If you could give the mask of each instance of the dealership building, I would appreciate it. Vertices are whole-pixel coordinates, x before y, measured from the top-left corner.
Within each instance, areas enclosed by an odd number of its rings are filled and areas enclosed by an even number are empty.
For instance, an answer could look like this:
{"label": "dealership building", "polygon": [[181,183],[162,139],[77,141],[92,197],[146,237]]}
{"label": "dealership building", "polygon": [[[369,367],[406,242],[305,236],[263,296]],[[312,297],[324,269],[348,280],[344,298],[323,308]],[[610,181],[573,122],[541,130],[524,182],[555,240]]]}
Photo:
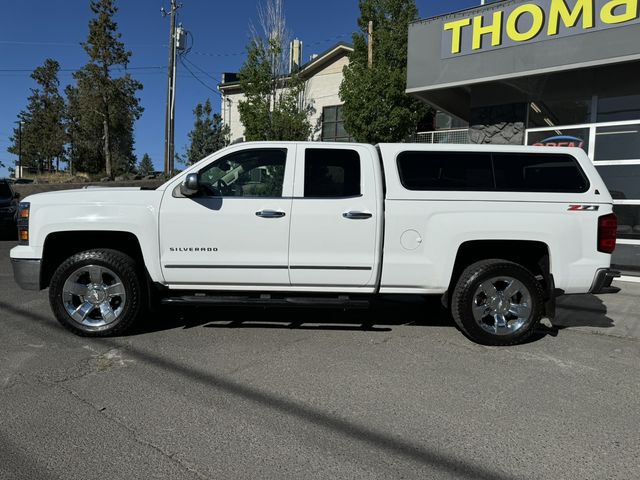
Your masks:
{"label": "dealership building", "polygon": [[[508,0],[415,22],[409,28],[407,92],[449,114],[461,125],[468,126],[466,141],[473,143],[577,146],[585,150],[612,192],[619,221],[619,242],[612,262],[626,274],[640,276],[640,25],[638,0]],[[441,132],[440,141],[448,142],[446,132]]]}

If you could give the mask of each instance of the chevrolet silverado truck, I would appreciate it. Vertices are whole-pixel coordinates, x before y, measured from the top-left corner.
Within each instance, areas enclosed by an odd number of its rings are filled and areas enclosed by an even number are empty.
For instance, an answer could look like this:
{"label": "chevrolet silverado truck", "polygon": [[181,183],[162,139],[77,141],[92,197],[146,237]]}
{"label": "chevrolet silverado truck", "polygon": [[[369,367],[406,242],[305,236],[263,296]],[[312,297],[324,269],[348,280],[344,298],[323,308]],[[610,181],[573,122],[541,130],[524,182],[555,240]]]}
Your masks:
{"label": "chevrolet silverado truck", "polygon": [[512,345],[527,340],[541,318],[554,316],[555,297],[562,294],[615,293],[611,280],[619,274],[608,267],[616,242],[617,222],[608,190],[585,153],[580,149],[514,146],[318,143],[303,142],[239,143],[212,154],[156,189],[126,188],[91,188],[32,195],[19,205],[19,245],[10,250],[15,279],[24,289],[48,289],[51,308],[62,326],[81,336],[120,335],[148,312],[162,305],[230,305],[365,308],[379,295],[439,295],[461,331],[474,341],[494,345]]}

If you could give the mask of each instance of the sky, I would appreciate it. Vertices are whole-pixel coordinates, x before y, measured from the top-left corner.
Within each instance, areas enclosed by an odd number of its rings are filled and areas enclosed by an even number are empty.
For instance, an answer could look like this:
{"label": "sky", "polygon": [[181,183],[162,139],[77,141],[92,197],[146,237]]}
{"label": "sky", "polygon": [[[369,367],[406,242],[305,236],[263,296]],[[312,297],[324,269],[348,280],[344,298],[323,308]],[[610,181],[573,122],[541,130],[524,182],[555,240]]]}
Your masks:
{"label": "sky", "polygon": [[[30,91],[35,85],[29,74],[49,57],[57,60],[61,67],[60,77],[61,89],[73,82],[72,72],[87,63],[88,57],[80,45],[86,39],[91,12],[88,0],[20,0],[3,9],[3,28],[0,33],[0,160],[5,166],[16,165],[17,157],[7,152],[18,113],[25,108]],[[183,153],[188,140],[187,135],[193,125],[193,109],[196,104],[210,98],[216,110],[220,110],[220,101],[216,91],[222,72],[237,72],[243,63],[245,47],[248,42],[251,23],[258,24],[257,13],[258,0],[236,0],[228,2],[208,0],[182,0],[178,20],[192,34],[193,42],[187,65],[198,78],[194,78],[182,65],[178,66],[176,106],[176,125],[175,138],[176,152]],[[145,152],[150,155],[157,170],[161,170],[163,165],[164,127],[167,76],[169,20],[161,16],[160,7],[168,8],[169,0],[119,0],[116,4],[119,10],[115,17],[125,46],[133,52],[129,66],[131,74],[145,86],[139,94],[144,112],[135,125],[135,149],[139,160]],[[314,53],[320,53],[340,41],[350,41],[351,35],[357,28],[358,0],[285,0],[285,12],[288,28],[293,36],[302,39],[304,60]],[[478,5],[480,1],[462,0],[416,0],[420,17],[425,18]],[[0,177],[8,175],[6,167],[0,170]]]}

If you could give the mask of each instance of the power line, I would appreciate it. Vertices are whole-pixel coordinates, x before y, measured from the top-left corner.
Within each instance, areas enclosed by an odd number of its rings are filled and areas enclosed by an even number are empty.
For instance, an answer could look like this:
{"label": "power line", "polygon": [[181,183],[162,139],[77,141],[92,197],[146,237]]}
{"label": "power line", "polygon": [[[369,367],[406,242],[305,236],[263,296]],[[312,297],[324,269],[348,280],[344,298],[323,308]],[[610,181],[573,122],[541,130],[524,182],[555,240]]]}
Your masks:
{"label": "power line", "polygon": [[38,46],[78,46],[82,46],[78,43],[72,43],[50,42],[36,42],[14,41],[10,41],[0,40],[0,44],[5,45],[15,45]]}
{"label": "power line", "polygon": [[[213,80],[214,81],[218,83],[219,79],[210,74],[200,67],[189,60],[186,56],[182,56],[182,59],[188,63],[199,71]],[[217,73],[221,73],[219,72],[214,72]]]}
{"label": "power line", "polygon": [[[148,77],[153,77],[166,76],[166,72],[160,70],[158,71],[148,71],[135,73],[135,77],[140,79]],[[22,73],[21,74],[15,73],[0,73],[0,78],[5,79],[13,78],[20,79],[24,79],[26,74]],[[59,79],[63,82],[69,81],[71,76],[72,76],[73,72],[63,72],[59,75]],[[177,78],[192,78],[188,73],[183,74],[177,73]]]}
{"label": "power line", "polygon": [[179,57],[182,65],[191,75],[194,79],[195,79],[202,85],[209,90],[215,93],[219,96],[222,96],[221,93],[216,90],[215,90],[210,87],[195,74],[184,62],[182,57]]}
{"label": "power line", "polygon": [[221,53],[217,54],[206,52],[202,52],[194,50],[191,53],[202,56],[217,57],[228,57],[246,55],[246,52],[232,53]]}
{"label": "power line", "polygon": [[[79,42],[74,43],[56,42],[42,42],[20,41],[16,41],[0,40],[0,45],[8,45],[31,46],[65,46],[78,47],[82,48],[82,44]],[[168,45],[156,44],[128,44],[128,46],[135,47],[159,47],[166,48]]]}
{"label": "power line", "polygon": [[[242,56],[246,55],[246,51],[244,52],[226,53],[216,53],[204,52],[193,50],[191,53],[202,56],[217,57],[225,57]],[[314,46],[324,44],[329,42],[338,40],[342,38],[350,37],[352,34],[339,34],[325,39],[307,43],[305,43],[305,46]]]}
{"label": "power line", "polygon": [[[121,71],[136,70],[166,69],[166,66],[142,66],[140,67],[111,67],[111,70]],[[34,71],[36,67],[32,69],[24,69],[4,68],[0,68],[0,72],[25,72],[30,73]],[[58,72],[74,72],[80,70],[82,67],[74,69],[67,68],[65,69],[59,69]]]}
{"label": "power line", "polygon": [[[78,47],[82,48],[82,44],[79,42],[75,43],[59,42],[44,42],[0,40],[0,45],[38,46],[51,46],[74,47]],[[203,56],[220,57],[229,57],[246,55],[246,52],[222,53],[216,53],[193,51],[194,54]],[[340,34],[321,40],[305,43],[306,46],[313,46],[322,44],[351,36],[351,34]],[[165,44],[126,44],[131,47],[150,48],[166,48],[169,46]]]}
{"label": "power line", "polygon": [[341,38],[349,37],[353,34],[339,34],[334,36],[327,38],[326,39],[308,43],[305,44],[308,46],[313,46],[322,44],[327,43],[331,41],[335,41]]}

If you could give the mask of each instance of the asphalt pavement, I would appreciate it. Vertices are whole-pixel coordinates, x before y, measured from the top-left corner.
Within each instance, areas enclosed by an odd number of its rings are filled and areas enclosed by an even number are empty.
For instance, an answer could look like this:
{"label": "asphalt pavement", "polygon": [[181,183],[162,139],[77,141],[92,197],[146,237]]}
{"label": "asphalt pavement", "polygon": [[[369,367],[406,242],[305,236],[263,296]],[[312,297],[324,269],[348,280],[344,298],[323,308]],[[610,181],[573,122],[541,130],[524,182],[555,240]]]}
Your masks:
{"label": "asphalt pavement", "polygon": [[387,321],[372,324],[370,312],[235,309],[167,310],[124,338],[81,339],[61,328],[50,313],[46,292],[24,292],[13,283],[8,254],[12,242],[0,242],[0,479],[188,478],[361,479],[421,478],[494,479],[528,478],[555,479],[627,479],[640,478],[640,285],[624,284],[620,295],[596,297],[589,295],[563,298],[554,328],[542,328],[531,342],[517,347],[500,348],[479,346],[464,338],[434,300],[375,307]]}

